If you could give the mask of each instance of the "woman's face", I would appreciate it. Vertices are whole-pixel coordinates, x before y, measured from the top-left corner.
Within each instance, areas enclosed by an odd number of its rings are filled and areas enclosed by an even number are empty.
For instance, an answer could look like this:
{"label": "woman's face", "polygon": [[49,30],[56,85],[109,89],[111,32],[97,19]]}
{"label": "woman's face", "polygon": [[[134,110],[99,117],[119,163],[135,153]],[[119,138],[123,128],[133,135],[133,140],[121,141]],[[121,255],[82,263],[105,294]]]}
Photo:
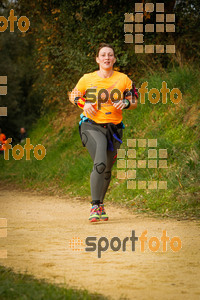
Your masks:
{"label": "woman's face", "polygon": [[114,53],[112,49],[108,47],[103,47],[99,52],[99,54],[97,58],[96,56],[96,61],[99,65],[99,68],[102,69],[108,70],[112,69],[115,62],[116,62],[116,57],[115,59]]}

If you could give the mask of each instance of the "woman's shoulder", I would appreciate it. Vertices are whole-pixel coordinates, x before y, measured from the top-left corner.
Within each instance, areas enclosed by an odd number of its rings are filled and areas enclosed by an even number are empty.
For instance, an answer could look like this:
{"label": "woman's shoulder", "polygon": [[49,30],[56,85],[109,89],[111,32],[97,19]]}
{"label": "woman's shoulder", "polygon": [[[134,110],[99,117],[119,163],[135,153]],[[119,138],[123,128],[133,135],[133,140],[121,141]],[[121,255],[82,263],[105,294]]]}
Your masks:
{"label": "woman's shoulder", "polygon": [[126,74],[118,71],[114,70],[115,76],[117,76],[121,78],[127,79],[128,77]]}
{"label": "woman's shoulder", "polygon": [[96,72],[98,71],[93,71],[95,72],[86,73],[81,77],[84,77],[85,79],[89,79],[88,78],[96,76]]}

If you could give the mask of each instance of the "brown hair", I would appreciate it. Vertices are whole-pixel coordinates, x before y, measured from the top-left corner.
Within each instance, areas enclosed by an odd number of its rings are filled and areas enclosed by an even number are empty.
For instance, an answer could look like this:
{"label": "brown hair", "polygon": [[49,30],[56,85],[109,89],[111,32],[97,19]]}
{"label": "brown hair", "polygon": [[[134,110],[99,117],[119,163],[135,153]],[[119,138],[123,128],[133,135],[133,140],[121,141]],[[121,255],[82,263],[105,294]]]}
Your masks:
{"label": "brown hair", "polygon": [[100,43],[99,47],[98,48],[96,53],[96,57],[100,56],[99,55],[100,50],[105,47],[111,48],[113,50],[114,54],[115,57],[115,52],[113,46],[107,43]]}

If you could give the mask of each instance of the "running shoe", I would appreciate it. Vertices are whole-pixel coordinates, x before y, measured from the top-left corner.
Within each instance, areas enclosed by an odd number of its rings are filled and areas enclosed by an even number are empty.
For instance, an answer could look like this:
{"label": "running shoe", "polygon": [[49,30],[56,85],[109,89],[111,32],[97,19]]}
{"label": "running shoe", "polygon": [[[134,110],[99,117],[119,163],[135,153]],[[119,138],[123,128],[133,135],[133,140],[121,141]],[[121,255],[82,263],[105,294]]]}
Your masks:
{"label": "running shoe", "polygon": [[91,209],[90,214],[89,221],[92,222],[96,222],[100,220],[100,213],[101,215],[100,207],[97,205],[93,205]]}
{"label": "running shoe", "polygon": [[100,216],[100,220],[107,221],[108,220],[108,216],[105,211],[104,204],[100,204],[99,208],[100,206],[100,214],[101,212]]}

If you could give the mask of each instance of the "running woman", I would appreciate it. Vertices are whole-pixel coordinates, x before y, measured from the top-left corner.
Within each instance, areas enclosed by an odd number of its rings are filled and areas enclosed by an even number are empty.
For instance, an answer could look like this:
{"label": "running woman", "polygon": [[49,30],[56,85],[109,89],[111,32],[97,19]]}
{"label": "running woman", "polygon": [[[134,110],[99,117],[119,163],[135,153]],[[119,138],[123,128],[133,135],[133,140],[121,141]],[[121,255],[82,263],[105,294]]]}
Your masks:
{"label": "running woman", "polygon": [[111,178],[111,170],[116,159],[117,155],[117,149],[119,149],[122,142],[122,138],[124,125],[122,121],[122,111],[125,109],[131,110],[136,108],[138,95],[130,78],[126,75],[120,72],[113,70],[113,66],[116,61],[115,55],[113,47],[109,44],[101,43],[97,51],[96,61],[99,66],[99,70],[85,75],[81,77],[73,91],[69,94],[69,98],[72,103],[83,109],[79,126],[80,136],[84,147],[86,147],[93,161],[93,169],[90,178],[90,182],[92,202],[92,207],[90,212],[89,221],[94,222],[101,220],[107,221],[108,219],[104,206],[104,200]]}

